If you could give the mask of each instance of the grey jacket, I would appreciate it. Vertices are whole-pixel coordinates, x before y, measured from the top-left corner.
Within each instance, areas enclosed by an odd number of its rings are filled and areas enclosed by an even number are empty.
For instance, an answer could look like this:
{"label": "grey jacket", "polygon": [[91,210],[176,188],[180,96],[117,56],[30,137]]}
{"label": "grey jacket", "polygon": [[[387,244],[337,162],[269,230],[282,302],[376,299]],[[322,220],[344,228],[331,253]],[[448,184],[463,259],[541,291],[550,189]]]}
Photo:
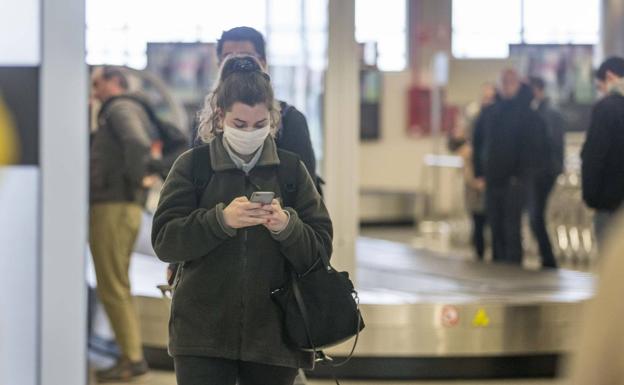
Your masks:
{"label": "grey jacket", "polygon": [[331,256],[333,227],[328,212],[303,163],[299,163],[296,178],[296,197],[292,207],[284,208],[290,213],[290,220],[285,230],[278,234],[273,234],[262,225],[235,230],[224,224],[223,210],[235,197],[250,196],[255,191],[274,191],[278,198],[282,197],[277,174],[279,159],[275,143],[271,137],[266,140],[258,163],[247,175],[235,165],[227,153],[220,135],[209,143],[213,175],[198,203],[196,187],[192,175],[192,150],[185,153],[177,160],[164,185],[152,229],[152,243],[157,256],[165,262],[183,263],[173,298],[169,328],[170,333],[169,352],[172,356],[183,355],[215,357],[281,366],[311,368],[312,354],[292,348],[285,339],[280,310],[270,297],[270,292],[284,284],[288,276],[287,266],[291,265],[299,272],[305,272],[318,257],[321,249]]}
{"label": "grey jacket", "polygon": [[135,102],[125,99],[114,100],[101,111],[98,118],[98,129],[91,137],[90,168],[90,203],[119,202],[132,202],[142,204],[145,198],[145,190],[142,186],[142,179],[147,173],[147,165],[150,159],[150,152],[151,142],[150,135],[155,129],[143,108]]}

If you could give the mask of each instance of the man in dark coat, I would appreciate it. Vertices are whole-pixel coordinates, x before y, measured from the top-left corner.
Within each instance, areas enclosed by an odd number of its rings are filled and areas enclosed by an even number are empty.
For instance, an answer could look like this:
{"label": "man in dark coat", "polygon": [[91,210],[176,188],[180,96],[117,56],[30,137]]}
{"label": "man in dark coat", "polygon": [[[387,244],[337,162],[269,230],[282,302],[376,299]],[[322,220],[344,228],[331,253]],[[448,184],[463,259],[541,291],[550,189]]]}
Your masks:
{"label": "man in dark coat", "polygon": [[601,65],[596,74],[600,90],[605,96],[595,105],[592,113],[591,122],[582,151],[582,177],[583,199],[589,207],[596,210],[594,225],[597,237],[600,240],[614,212],[621,206],[624,199],[624,59],[619,57],[613,57],[608,59]]}
{"label": "man in dark coat", "polygon": [[521,218],[525,200],[528,182],[535,165],[545,161],[539,155],[545,153],[536,137],[536,133],[545,131],[544,123],[540,116],[529,107],[533,96],[528,86],[522,84],[517,71],[509,69],[502,74],[501,100],[485,110],[477,123],[474,140],[475,146],[474,160],[475,164],[475,177],[485,179],[487,215],[492,229],[493,257],[494,261],[521,264],[522,260]]}

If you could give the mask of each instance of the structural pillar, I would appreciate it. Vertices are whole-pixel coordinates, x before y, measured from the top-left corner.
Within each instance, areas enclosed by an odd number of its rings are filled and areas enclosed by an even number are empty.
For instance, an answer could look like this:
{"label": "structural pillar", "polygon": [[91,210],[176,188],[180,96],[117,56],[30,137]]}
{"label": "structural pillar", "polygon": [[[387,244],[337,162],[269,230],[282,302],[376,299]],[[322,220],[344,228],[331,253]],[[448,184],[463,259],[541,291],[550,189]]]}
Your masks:
{"label": "structural pillar", "polygon": [[359,64],[357,46],[355,39],[355,0],[328,0],[328,64],[325,81],[324,117],[325,145],[325,154],[326,200],[334,225],[334,249],[333,264],[337,269],[346,270],[355,276],[355,244],[359,230],[359,169]]}
{"label": "structural pillar", "polygon": [[85,61],[85,0],[42,0],[42,59],[40,77],[40,113],[41,205],[40,276],[38,280],[40,289],[40,328],[39,343],[40,385],[83,385],[87,383],[86,349],[87,291],[85,276],[85,265],[87,240],[88,160],[88,73]]}
{"label": "structural pillar", "polygon": [[601,19],[601,43],[602,59],[609,57],[614,55],[624,57],[624,1],[620,0],[602,0]]}

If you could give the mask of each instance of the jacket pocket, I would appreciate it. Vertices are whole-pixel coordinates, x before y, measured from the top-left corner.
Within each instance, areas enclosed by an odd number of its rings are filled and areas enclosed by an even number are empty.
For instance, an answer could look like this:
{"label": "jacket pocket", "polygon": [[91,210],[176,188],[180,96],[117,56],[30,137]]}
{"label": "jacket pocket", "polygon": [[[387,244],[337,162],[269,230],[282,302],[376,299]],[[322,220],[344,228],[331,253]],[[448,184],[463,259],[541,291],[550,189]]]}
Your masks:
{"label": "jacket pocket", "polygon": [[171,308],[170,317],[172,321],[175,320],[175,316],[176,314],[175,309],[175,305],[176,301],[175,300],[177,288],[178,288],[183,278],[185,266],[185,263],[181,263],[176,273],[172,286],[172,295]]}

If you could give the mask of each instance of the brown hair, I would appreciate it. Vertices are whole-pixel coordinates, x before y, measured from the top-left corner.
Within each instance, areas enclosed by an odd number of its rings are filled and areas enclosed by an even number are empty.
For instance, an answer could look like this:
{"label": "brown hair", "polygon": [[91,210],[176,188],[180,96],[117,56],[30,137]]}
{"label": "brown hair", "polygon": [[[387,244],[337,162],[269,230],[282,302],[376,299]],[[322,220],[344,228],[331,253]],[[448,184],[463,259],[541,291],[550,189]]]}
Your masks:
{"label": "brown hair", "polygon": [[261,103],[265,103],[270,113],[270,122],[273,135],[279,123],[279,113],[274,100],[274,95],[269,76],[263,70],[257,59],[247,55],[242,56],[238,55],[229,57],[223,64],[221,68],[219,79],[213,91],[205,97],[204,107],[199,114],[199,126],[198,137],[205,142],[209,141],[223,130],[223,125],[220,113],[229,111],[234,103],[239,102],[251,106]]}
{"label": "brown hair", "polygon": [[102,71],[101,74],[102,78],[106,80],[117,79],[119,86],[123,89],[127,91],[129,88],[129,83],[126,74],[122,68],[120,67],[106,65],[102,67]]}

